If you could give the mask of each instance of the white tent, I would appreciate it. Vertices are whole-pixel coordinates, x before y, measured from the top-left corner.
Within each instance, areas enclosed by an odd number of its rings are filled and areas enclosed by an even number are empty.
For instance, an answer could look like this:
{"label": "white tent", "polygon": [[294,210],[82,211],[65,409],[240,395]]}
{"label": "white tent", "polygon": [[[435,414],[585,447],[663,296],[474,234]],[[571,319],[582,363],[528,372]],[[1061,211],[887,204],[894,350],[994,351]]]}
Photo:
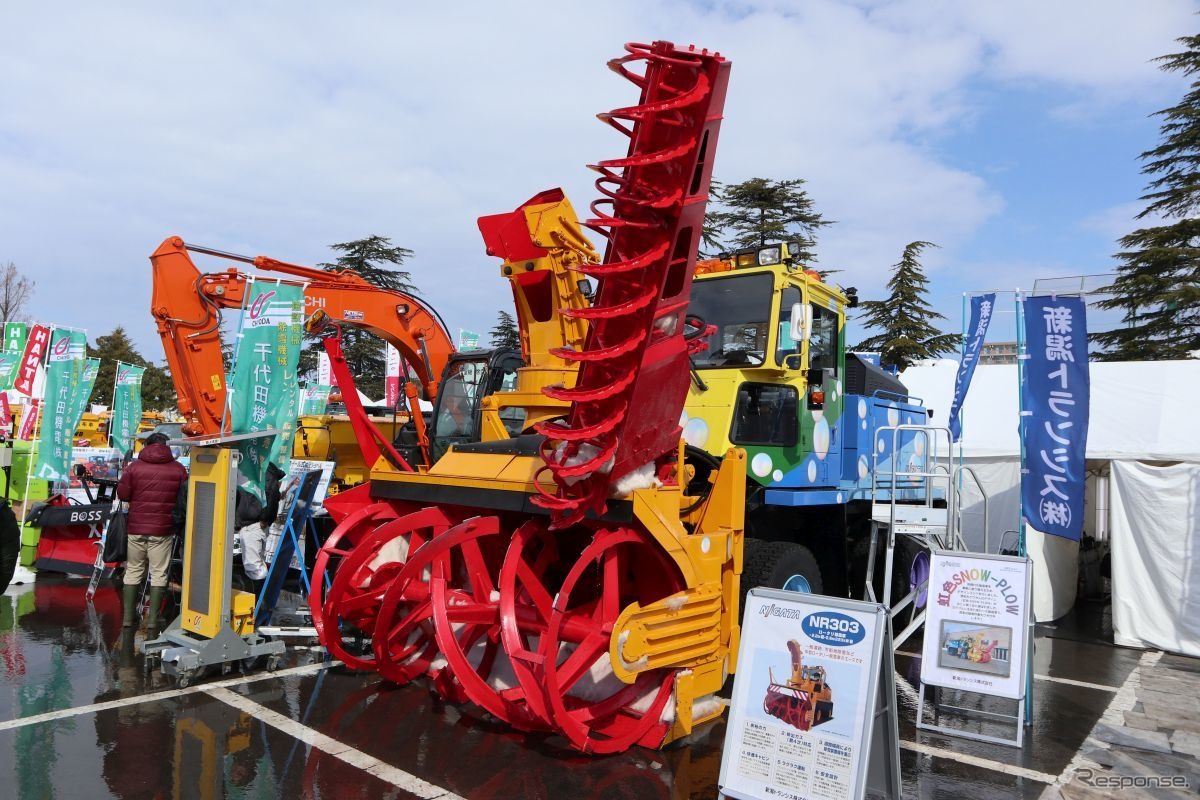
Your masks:
{"label": "white tent", "polygon": [[[1200,556],[1195,553],[1200,535],[1200,414],[1194,408],[1200,401],[1200,360],[1158,362],[1091,363],[1091,413],[1087,453],[1089,477],[1084,531],[1100,540],[1111,537],[1113,572],[1113,622],[1118,644],[1153,646],[1200,656]],[[977,472],[989,495],[988,523],[990,550],[996,551],[1001,533],[1019,527],[1019,394],[1016,365],[980,365],[976,370],[963,412],[963,461]],[[1028,549],[1035,562],[1035,616],[1039,621],[1053,619],[1067,612],[1075,602],[1078,550],[1076,543],[1030,531]],[[956,361],[944,360],[913,366],[900,377],[910,391],[934,410],[934,425],[946,425],[957,367]],[[983,549],[981,503],[963,509],[971,547]]]}

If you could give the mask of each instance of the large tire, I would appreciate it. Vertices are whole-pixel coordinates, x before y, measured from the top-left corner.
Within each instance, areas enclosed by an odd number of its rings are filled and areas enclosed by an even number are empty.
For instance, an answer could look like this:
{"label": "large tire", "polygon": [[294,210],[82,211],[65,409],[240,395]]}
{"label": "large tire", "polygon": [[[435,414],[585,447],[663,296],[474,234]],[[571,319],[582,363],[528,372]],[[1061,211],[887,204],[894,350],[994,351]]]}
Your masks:
{"label": "large tire", "polygon": [[[894,606],[911,591],[910,575],[914,561],[920,553],[928,553],[928,549],[918,541],[908,536],[897,536],[893,557],[891,596],[888,600],[889,606]],[[853,573],[855,577],[855,599],[862,599],[863,582],[869,552],[870,536],[864,536],[857,541],[852,550]],[[873,583],[876,598],[882,601],[883,579],[886,561],[886,535],[881,531],[879,542],[879,549],[874,567]]]}
{"label": "large tire", "polygon": [[817,560],[808,548],[797,543],[775,541],[771,542],[747,537],[744,541],[743,562],[743,572],[741,580],[740,607],[744,612],[747,593],[752,588],[763,586],[771,588],[782,588],[794,576],[800,576],[807,582],[811,593],[821,594],[823,585]]}

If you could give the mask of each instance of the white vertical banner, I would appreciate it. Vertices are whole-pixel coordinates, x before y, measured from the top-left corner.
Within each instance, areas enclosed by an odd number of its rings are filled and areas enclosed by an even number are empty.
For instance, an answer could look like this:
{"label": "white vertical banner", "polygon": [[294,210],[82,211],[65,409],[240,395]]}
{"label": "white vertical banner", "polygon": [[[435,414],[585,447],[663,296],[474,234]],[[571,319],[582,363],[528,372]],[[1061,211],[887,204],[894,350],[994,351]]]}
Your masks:
{"label": "white vertical banner", "polygon": [[318,352],[318,375],[317,384],[323,386],[337,387],[337,383],[336,378],[332,372],[329,356],[325,351]]}
{"label": "white vertical banner", "polygon": [[389,343],[385,342],[385,404],[391,408],[396,408],[400,401],[401,356],[398,350]]}

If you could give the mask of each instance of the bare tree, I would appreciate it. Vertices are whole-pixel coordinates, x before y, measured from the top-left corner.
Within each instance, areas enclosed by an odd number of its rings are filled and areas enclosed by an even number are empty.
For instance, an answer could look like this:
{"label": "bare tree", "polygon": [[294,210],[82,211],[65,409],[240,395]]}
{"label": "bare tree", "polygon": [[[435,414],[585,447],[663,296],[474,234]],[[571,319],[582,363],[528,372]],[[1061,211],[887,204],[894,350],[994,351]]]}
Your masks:
{"label": "bare tree", "polygon": [[32,296],[35,288],[35,282],[18,270],[13,261],[0,266],[0,322],[19,321],[26,321],[26,316],[23,312],[25,306]]}

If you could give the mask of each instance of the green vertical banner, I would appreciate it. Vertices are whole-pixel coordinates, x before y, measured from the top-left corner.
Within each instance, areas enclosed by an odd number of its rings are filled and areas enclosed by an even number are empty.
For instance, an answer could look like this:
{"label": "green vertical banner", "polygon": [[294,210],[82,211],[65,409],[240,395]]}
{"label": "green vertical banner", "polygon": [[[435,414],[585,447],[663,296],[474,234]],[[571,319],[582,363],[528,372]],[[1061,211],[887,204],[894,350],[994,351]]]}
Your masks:
{"label": "green vertical banner", "polygon": [[8,353],[16,353],[18,356],[24,352],[28,330],[27,324],[22,322],[6,322],[4,325],[4,331],[3,352]]}
{"label": "green vertical banner", "polygon": [[28,327],[25,323],[15,322],[4,323],[3,331],[4,337],[2,347],[0,347],[0,391],[12,390],[16,375],[16,369],[23,355],[28,331]]}
{"label": "green vertical banner", "polygon": [[481,334],[464,329],[460,329],[459,338],[459,345],[458,349],[463,350],[468,350],[479,349],[480,335]]}
{"label": "green vertical banner", "polygon": [[141,386],[145,368],[124,363],[118,361],[117,365],[112,414],[109,428],[110,446],[117,449],[122,454],[131,450],[142,415]]}
{"label": "green vertical banner", "polygon": [[303,389],[300,416],[319,416],[325,414],[331,387],[327,385],[315,384],[310,384]]}
{"label": "green vertical banner", "polygon": [[302,286],[255,281],[248,292],[230,388],[230,414],[231,432],[235,434],[274,429],[281,431],[277,436],[251,440],[240,447],[242,454],[240,469],[249,482],[247,488],[261,499],[268,464],[273,463],[286,473],[290,460],[299,406],[299,390],[297,368],[301,345],[304,299]]}
{"label": "green vertical banner", "polygon": [[69,439],[73,447],[75,438],[74,434],[80,423],[82,416],[88,405],[99,369],[100,363],[100,358],[87,358],[82,361],[81,369],[77,372],[72,372],[73,376],[78,374],[79,378],[72,386],[71,403],[68,407],[69,418],[68,424]]}
{"label": "green vertical banner", "polygon": [[[90,393],[98,365],[98,359],[85,359],[86,337],[85,332],[56,329],[52,333],[48,355],[43,406],[34,477],[40,479],[59,481],[68,479],[75,431]],[[84,385],[89,371],[91,380]]]}
{"label": "green vertical banner", "polygon": [[13,353],[5,351],[0,351],[0,391],[7,391],[13,388],[13,384],[16,374],[16,368],[21,359],[21,353]]}

